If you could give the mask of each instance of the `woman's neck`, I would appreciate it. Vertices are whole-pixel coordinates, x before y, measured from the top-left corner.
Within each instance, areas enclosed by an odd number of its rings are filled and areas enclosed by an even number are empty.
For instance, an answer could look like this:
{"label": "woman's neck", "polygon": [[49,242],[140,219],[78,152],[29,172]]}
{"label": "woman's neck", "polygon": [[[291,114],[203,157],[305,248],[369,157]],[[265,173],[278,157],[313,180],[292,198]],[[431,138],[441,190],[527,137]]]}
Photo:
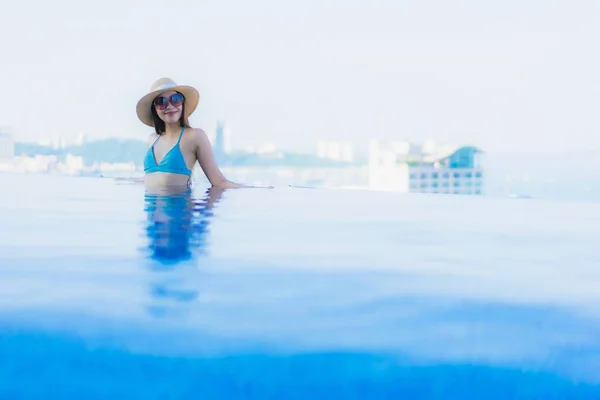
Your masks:
{"label": "woman's neck", "polygon": [[179,136],[180,130],[181,130],[181,126],[179,122],[171,124],[166,124],[165,127],[164,135],[167,136]]}

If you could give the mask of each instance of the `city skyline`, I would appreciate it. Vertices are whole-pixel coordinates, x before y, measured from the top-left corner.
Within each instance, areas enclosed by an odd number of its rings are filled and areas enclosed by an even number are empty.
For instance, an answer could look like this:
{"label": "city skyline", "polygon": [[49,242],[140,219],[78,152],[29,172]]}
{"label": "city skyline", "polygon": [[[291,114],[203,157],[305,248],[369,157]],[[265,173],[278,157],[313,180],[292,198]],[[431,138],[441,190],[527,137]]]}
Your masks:
{"label": "city skyline", "polygon": [[[33,14],[30,4],[16,3],[0,16],[0,46],[5,56],[0,71],[5,78],[5,95],[0,102],[0,126],[8,126],[16,141],[37,141],[61,134],[72,137],[82,132],[91,140],[112,137],[144,140],[150,131],[135,119],[134,105],[155,79],[164,76],[199,87],[202,100],[190,123],[207,131],[214,130],[218,119],[227,121],[240,148],[269,141],[284,149],[313,150],[317,140],[345,141],[363,147],[372,138],[467,143],[491,151],[521,151],[548,152],[577,149],[600,149],[600,123],[595,116],[600,103],[599,54],[589,51],[600,31],[594,19],[600,10],[598,2],[504,2],[497,4],[469,1],[402,4],[391,1],[358,2],[306,1],[302,5],[280,4],[274,1],[206,3],[183,1],[173,5],[155,1],[123,4],[109,0],[93,6],[68,4],[60,0],[52,4],[38,3]],[[166,23],[174,17],[183,16],[192,23]]]}

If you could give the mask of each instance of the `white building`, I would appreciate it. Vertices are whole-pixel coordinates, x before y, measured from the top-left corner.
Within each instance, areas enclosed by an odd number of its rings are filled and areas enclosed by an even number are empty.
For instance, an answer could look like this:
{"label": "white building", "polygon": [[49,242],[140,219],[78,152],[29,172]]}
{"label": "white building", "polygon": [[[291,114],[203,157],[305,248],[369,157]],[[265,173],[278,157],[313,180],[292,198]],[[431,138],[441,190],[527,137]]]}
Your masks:
{"label": "white building", "polygon": [[352,144],[345,142],[319,140],[317,143],[317,156],[320,158],[333,160],[337,161],[352,162],[354,158]]}
{"label": "white building", "polygon": [[82,146],[85,142],[85,135],[81,132],[80,131],[77,135],[75,140],[74,143],[75,146]]}
{"label": "white building", "polygon": [[477,195],[482,194],[483,186],[483,171],[479,168],[451,168],[444,166],[424,166],[420,167],[409,167],[409,192],[432,193],[463,194],[468,194]]}
{"label": "white building", "polygon": [[51,146],[54,149],[63,149],[67,147],[67,143],[66,138],[62,135],[58,134],[60,135],[57,135],[52,139]]}
{"label": "white building", "polygon": [[5,133],[0,133],[0,160],[8,160],[14,158],[14,141],[12,135]]}
{"label": "white building", "polygon": [[271,154],[276,153],[277,150],[275,144],[271,142],[265,142],[261,144],[256,148],[255,152],[259,154]]}
{"label": "white building", "polygon": [[376,190],[384,190],[404,192],[466,194],[479,195],[483,193],[483,171],[481,155],[481,150],[471,146],[438,146],[433,142],[427,142],[421,147],[405,142],[392,142],[384,143],[373,139],[370,144],[369,157],[369,187]]}

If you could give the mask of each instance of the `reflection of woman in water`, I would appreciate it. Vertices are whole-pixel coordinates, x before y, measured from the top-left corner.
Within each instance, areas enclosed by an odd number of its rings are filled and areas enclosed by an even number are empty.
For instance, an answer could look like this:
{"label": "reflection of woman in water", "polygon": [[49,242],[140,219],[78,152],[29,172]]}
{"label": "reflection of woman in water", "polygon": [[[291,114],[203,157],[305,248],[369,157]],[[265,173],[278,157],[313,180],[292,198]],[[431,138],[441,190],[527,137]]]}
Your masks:
{"label": "reflection of woman in water", "polygon": [[196,254],[204,254],[209,220],[212,215],[212,208],[220,199],[224,189],[215,187],[207,190],[205,197],[201,199],[195,198],[188,190],[183,190],[178,193],[159,194],[145,193],[145,210],[148,216],[146,230],[146,234],[149,241],[148,249],[150,258],[162,264],[171,264],[190,259]]}
{"label": "reflection of woman in water", "polygon": [[204,198],[194,198],[188,190],[179,193],[159,194],[145,194],[145,210],[148,217],[145,231],[148,242],[148,257],[151,261],[152,281],[150,289],[151,303],[146,310],[155,317],[177,317],[187,312],[199,295],[199,268],[193,261],[196,255],[204,255],[206,250],[209,222],[213,215],[212,208],[220,199],[224,189],[214,187],[208,189]]}

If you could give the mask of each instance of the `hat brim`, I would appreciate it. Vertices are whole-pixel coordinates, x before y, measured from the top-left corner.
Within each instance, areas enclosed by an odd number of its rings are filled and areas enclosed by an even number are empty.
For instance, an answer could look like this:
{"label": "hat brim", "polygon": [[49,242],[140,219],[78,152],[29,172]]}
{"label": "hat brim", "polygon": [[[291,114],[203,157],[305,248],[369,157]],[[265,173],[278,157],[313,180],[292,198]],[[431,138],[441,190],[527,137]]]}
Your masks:
{"label": "hat brim", "polygon": [[150,127],[154,127],[154,124],[151,109],[153,100],[160,94],[169,91],[176,91],[181,93],[185,97],[184,106],[186,117],[188,117],[194,112],[198,105],[200,97],[198,90],[193,87],[184,85],[178,85],[169,88],[156,90],[149,93],[142,97],[138,102],[136,106],[136,113],[141,122]]}

